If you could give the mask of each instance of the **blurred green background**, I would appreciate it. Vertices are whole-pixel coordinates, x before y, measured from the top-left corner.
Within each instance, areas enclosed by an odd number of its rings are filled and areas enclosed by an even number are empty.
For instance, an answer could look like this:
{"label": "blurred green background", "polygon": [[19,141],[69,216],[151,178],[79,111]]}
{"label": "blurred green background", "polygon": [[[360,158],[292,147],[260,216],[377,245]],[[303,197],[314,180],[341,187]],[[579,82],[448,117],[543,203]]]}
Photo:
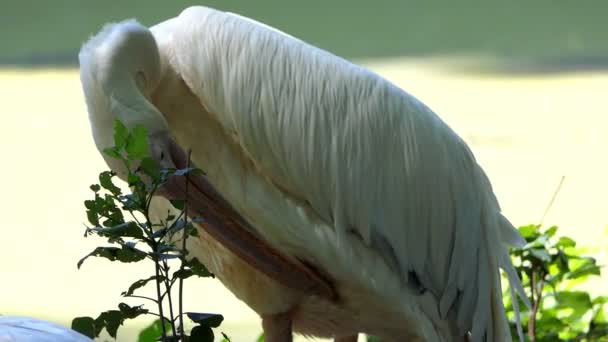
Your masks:
{"label": "blurred green background", "polygon": [[[559,225],[562,233],[573,237],[604,265],[608,265],[608,157],[608,106],[604,98],[608,83],[608,0],[571,1],[559,0],[508,1],[340,0],[331,1],[227,0],[192,1],[182,0],[0,0],[0,91],[3,106],[0,115],[0,153],[4,163],[0,169],[0,210],[3,214],[0,283],[0,314],[19,314],[49,319],[67,325],[75,315],[93,315],[112,308],[122,299],[119,295],[135,278],[148,274],[149,268],[113,264],[96,259],[78,271],[75,262],[99,244],[99,240],[83,238],[84,209],[82,203],[91,196],[88,187],[106,167],[92,141],[77,69],[77,53],[82,43],[105,23],[135,17],[148,26],[174,16],[189,5],[205,5],[251,17],[372,69],[425,102],[464,138],[489,176],[505,214],[516,226],[538,222],[562,176],[565,182],[544,223]],[[216,281],[192,281],[185,293],[191,310],[225,313],[224,329],[236,341],[254,341],[261,329],[258,317]],[[127,324],[119,340],[132,341],[146,321]],[[584,288],[595,293],[607,293],[608,277],[604,276]]]}
{"label": "blurred green background", "polygon": [[77,52],[82,41],[95,32],[106,22],[135,17],[148,26],[175,15],[189,5],[205,5],[242,14],[284,30],[311,43],[345,57],[354,59],[397,56],[426,57],[477,56],[511,62],[510,66],[537,69],[541,71],[580,68],[590,69],[605,68],[608,62],[608,1],[597,0],[581,1],[552,1],[548,0],[491,2],[487,1],[338,0],[330,1],[317,0],[297,1],[265,0],[210,0],[206,1],[164,0],[99,1],[95,0],[2,0],[0,9],[0,64],[24,66],[57,65],[75,65]]}

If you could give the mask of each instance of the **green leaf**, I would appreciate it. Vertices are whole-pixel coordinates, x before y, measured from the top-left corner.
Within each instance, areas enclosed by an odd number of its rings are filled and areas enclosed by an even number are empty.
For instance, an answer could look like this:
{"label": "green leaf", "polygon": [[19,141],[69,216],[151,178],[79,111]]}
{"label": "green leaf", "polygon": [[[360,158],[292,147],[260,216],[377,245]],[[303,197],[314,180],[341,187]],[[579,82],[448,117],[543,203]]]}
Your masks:
{"label": "green leaf", "polygon": [[214,335],[213,331],[210,327],[204,326],[196,326],[191,330],[191,334],[189,340],[191,342],[213,342],[214,340]]}
{"label": "green leaf", "polygon": [[113,194],[118,196],[121,192],[120,188],[114,185],[112,179],[115,175],[113,172],[109,171],[105,171],[101,173],[100,173],[99,177],[100,185],[105,189],[109,191]]}
{"label": "green leaf", "polygon": [[144,173],[145,174],[152,178],[153,181],[156,182],[160,181],[161,174],[160,173],[160,169],[159,165],[157,161],[149,157],[146,157],[142,159],[142,160],[139,167]]}
{"label": "green leaf", "polygon": [[127,181],[128,185],[131,187],[135,186],[141,183],[142,181],[140,177],[137,174],[129,172],[131,173],[128,174]]}
{"label": "green leaf", "polygon": [[265,337],[264,333],[261,333],[256,340],[256,342],[265,342]]}
{"label": "green leaf", "polygon": [[104,154],[112,158],[119,159],[123,159],[119,151],[116,147],[112,147],[110,148],[105,148],[103,151]]}
{"label": "green leaf", "polygon": [[549,253],[546,249],[542,248],[533,248],[529,250],[531,254],[538,259],[539,259],[544,262],[549,262],[551,261],[551,257]]}
{"label": "green leaf", "polygon": [[95,320],[91,317],[77,317],[72,320],[71,329],[76,331],[92,339],[96,337]]}
{"label": "green leaf", "polygon": [[[150,325],[141,331],[138,337],[138,342],[155,342],[160,339],[162,335],[162,331],[161,320],[157,319],[157,320],[153,321]],[[166,331],[169,332],[171,329],[170,323],[165,320],[164,322]]]}
{"label": "green leaf", "polygon": [[608,303],[608,296],[597,296],[599,297],[595,297],[592,301],[593,305],[602,305]]}
{"label": "green leaf", "polygon": [[117,150],[121,150],[122,149],[126,146],[129,133],[126,127],[120,120],[116,119],[114,121],[114,142],[115,146],[114,146]]}
{"label": "green leaf", "polygon": [[156,276],[152,276],[150,277],[145,279],[141,279],[136,281],[130,285],[129,289],[126,291],[121,293],[122,296],[129,296],[133,294],[135,290],[136,290],[144,286],[150,281],[154,280],[159,279],[159,281],[163,281],[165,278],[161,276],[157,278]]}
{"label": "green leaf", "polygon": [[592,306],[590,297],[588,293],[580,291],[561,291],[556,293],[555,298],[557,302],[561,307],[573,310],[573,313],[567,316],[568,322],[573,322],[581,318],[586,312],[590,310]]}
{"label": "green leaf", "polygon": [[553,237],[557,231],[558,227],[557,226],[553,226],[549,228],[543,233],[549,237]]}
{"label": "green leaf", "polygon": [[557,259],[555,260],[560,273],[562,273],[570,271],[569,264],[569,258],[566,253],[560,250],[558,250],[557,255]]}
{"label": "green leaf", "polygon": [[592,275],[600,275],[600,268],[595,264],[595,260],[592,261],[594,262],[588,262],[568,273],[567,276],[568,279],[575,279],[585,277]]}
{"label": "green leaf", "polygon": [[102,257],[110,260],[111,261],[118,261],[127,263],[140,261],[146,257],[146,253],[133,248],[128,248],[122,245],[122,248],[114,247],[98,247],[90,253],[84,257],[77,263],[77,267],[80,268],[84,261],[88,258],[93,256],[96,257]]}
{"label": "green leaf", "polygon": [[91,190],[95,192],[96,192],[100,191],[101,188],[99,184],[92,184],[90,187]]}
{"label": "green leaf", "polygon": [[539,230],[539,226],[537,225],[529,225],[525,226],[522,226],[518,228],[518,229],[520,233],[526,240],[527,241],[531,241],[537,238],[540,234],[538,230]]}
{"label": "green leaf", "polygon": [[131,132],[127,137],[126,146],[127,156],[129,160],[140,160],[147,156],[148,156],[148,143],[146,129],[141,125],[137,125]]}
{"label": "green leaf", "polygon": [[576,246],[576,242],[572,239],[568,237],[560,237],[558,241],[555,246],[559,248],[563,248],[574,247]]}
{"label": "green leaf", "polygon": [[186,315],[194,322],[202,326],[210,327],[214,328],[218,327],[224,319],[223,315],[218,314],[202,313],[186,312]]}

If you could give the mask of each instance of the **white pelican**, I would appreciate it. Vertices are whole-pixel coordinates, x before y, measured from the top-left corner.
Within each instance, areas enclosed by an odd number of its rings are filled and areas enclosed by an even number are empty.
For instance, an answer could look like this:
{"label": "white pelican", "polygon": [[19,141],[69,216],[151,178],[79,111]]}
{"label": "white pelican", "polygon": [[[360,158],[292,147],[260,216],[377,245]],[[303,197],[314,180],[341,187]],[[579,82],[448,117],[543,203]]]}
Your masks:
{"label": "white pelican", "polygon": [[[461,138],[424,104],[377,74],[256,21],[206,7],[190,7],[176,17],[147,28],[133,19],[108,25],[83,46],[79,55],[81,78],[94,138],[99,150],[112,146],[112,123],[117,117],[129,127],[144,125],[149,133],[153,154],[166,165],[184,167],[184,150],[192,149],[192,161],[207,173],[193,181],[190,209],[208,219],[198,240],[190,241],[189,248],[235,295],[260,314],[267,341],[291,341],[292,331],[314,336],[332,337],[339,341],[355,341],[359,332],[378,336],[387,341],[510,341],[511,337],[503,308],[499,267],[506,271],[512,289],[522,290],[508,255],[507,246],[525,242],[501,212],[488,179]],[[184,184],[177,182],[166,187],[164,197],[180,196]],[[109,166],[120,174],[122,165],[104,156]]]}

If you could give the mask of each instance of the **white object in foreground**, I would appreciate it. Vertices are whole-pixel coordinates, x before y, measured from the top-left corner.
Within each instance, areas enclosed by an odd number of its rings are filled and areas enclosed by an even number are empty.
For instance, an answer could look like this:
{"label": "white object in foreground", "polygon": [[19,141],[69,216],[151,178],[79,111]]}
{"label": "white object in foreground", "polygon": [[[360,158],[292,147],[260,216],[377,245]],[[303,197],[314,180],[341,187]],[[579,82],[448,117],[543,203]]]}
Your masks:
{"label": "white object in foreground", "polygon": [[12,316],[0,316],[0,342],[92,342],[93,340],[75,331],[60,325],[50,322],[38,319],[28,317]]}

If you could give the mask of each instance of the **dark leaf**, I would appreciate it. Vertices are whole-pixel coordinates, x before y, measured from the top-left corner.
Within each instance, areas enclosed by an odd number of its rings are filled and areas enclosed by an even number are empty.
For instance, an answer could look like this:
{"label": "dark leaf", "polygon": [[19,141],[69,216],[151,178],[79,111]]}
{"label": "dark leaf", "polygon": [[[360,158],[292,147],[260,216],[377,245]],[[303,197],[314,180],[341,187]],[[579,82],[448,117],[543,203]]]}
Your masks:
{"label": "dark leaf", "polygon": [[136,249],[123,246],[122,248],[114,247],[98,247],[93,251],[84,257],[77,263],[77,267],[80,268],[83,262],[88,258],[92,256],[99,257],[107,258],[111,261],[118,261],[127,263],[140,261],[146,257],[146,253]]}
{"label": "dark leaf", "polygon": [[167,228],[161,228],[163,229],[156,230],[152,235],[152,237],[156,239],[157,238],[164,238],[168,230]]}
{"label": "dark leaf", "polygon": [[92,184],[90,187],[91,190],[95,192],[98,192],[101,188],[99,184]]}
{"label": "dark leaf", "polygon": [[189,342],[213,342],[214,340],[214,334],[211,328],[206,326],[195,326],[191,331],[191,336],[190,334]]}
{"label": "dark leaf", "polygon": [[178,210],[184,210],[185,206],[185,201],[183,200],[170,200],[170,201],[174,208],[176,208]]}
{"label": "dark leaf", "polygon": [[132,221],[124,223],[112,227],[104,228],[92,228],[91,230],[95,232],[101,236],[113,238],[120,237],[130,237],[140,239],[144,237],[143,232],[141,228],[137,223]]}
{"label": "dark leaf", "polygon": [[171,244],[167,243],[161,243],[158,247],[157,249],[157,253],[174,252],[180,253],[181,255],[182,249],[175,246]]}
{"label": "dark leaf", "polygon": [[191,258],[190,260],[184,261],[184,266],[187,267],[192,270],[194,274],[200,277],[214,277],[214,275],[201,263],[195,258]]}
{"label": "dark leaf", "polygon": [[97,211],[98,207],[97,209],[96,201],[92,200],[85,200],[84,203],[86,209]]}
{"label": "dark leaf", "polygon": [[189,229],[189,236],[194,237],[199,237],[199,233],[197,228],[191,225],[188,225]]}
{"label": "dark leaf", "polygon": [[105,189],[111,192],[112,194],[117,195],[121,193],[121,192],[120,188],[119,188],[113,184],[112,179],[114,177],[114,173],[110,171],[105,171],[101,173],[100,173],[99,177],[100,185]]}
{"label": "dark leaf", "polygon": [[143,308],[143,306],[138,306],[132,307],[125,303],[120,303],[118,306],[120,311],[125,319],[132,319],[137,317],[143,314],[148,314],[149,310]]}
{"label": "dark leaf", "polygon": [[134,194],[127,194],[129,195],[121,196],[119,197],[124,210],[131,211],[136,211],[141,210],[144,208],[145,204],[143,200],[138,196]]}
{"label": "dark leaf", "polygon": [[160,260],[170,260],[180,258],[180,255],[176,254],[164,253],[153,253],[151,254],[155,256]]}
{"label": "dark leaf", "polygon": [[177,233],[183,229],[186,226],[187,222],[185,219],[181,219],[173,222],[169,228],[168,232],[167,232],[170,236]]}
{"label": "dark leaf", "polygon": [[195,274],[193,272],[191,269],[181,269],[174,272],[172,278],[173,276],[173,279],[177,278],[182,279],[186,279]]}
{"label": "dark leaf", "polygon": [[215,328],[219,326],[223,320],[223,316],[219,314],[199,313],[190,312],[186,312],[186,315],[194,322],[201,326]]}
{"label": "dark leaf", "polygon": [[96,337],[95,320],[91,317],[77,317],[72,320],[71,326],[71,330],[72,329],[92,339]]}
{"label": "dark leaf", "polygon": [[88,210],[86,211],[87,217],[87,219],[91,225],[98,226],[100,225],[99,218],[97,212],[92,210]]}
{"label": "dark leaf", "polygon": [[[158,278],[156,276],[152,276],[150,277],[145,279],[141,279],[136,281],[132,284],[130,286],[128,290],[124,292],[121,293],[122,296],[129,296],[133,294],[135,290],[136,290],[146,285],[149,281],[154,280]],[[158,279],[159,279],[159,281],[164,281],[164,277],[160,276]]]}
{"label": "dark leaf", "polygon": [[105,327],[106,330],[111,337],[116,338],[118,328],[122,324],[124,320],[123,316],[121,312],[117,310],[109,310],[101,313],[95,321],[95,325],[98,330],[101,327]]}

